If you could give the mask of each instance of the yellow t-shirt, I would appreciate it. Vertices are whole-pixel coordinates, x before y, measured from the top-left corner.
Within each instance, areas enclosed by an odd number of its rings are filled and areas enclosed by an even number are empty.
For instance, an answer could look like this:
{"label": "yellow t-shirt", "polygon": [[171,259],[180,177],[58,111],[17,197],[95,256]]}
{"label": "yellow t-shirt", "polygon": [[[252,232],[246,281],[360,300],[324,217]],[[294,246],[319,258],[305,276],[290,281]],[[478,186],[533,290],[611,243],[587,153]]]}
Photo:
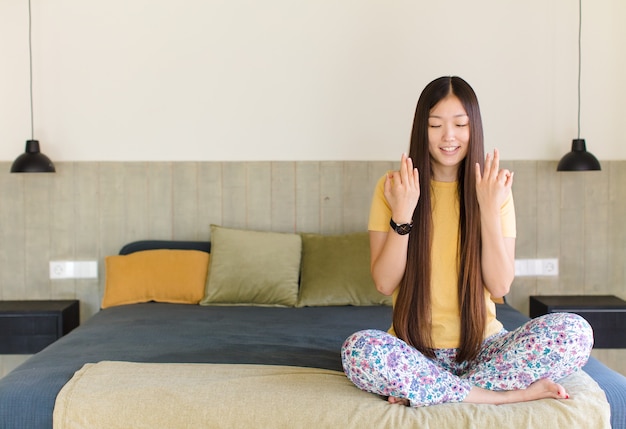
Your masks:
{"label": "yellow t-shirt", "polygon": [[[432,336],[435,348],[458,348],[460,344],[460,313],[458,299],[458,266],[459,226],[460,212],[457,182],[441,182],[431,181],[432,194],[433,234],[432,240],[431,279]],[[385,175],[377,182],[371,206],[368,229],[372,231],[389,232],[390,226],[391,210],[384,196]],[[503,236],[512,238],[516,237],[516,225],[513,198],[511,192],[501,208],[501,221]],[[487,309],[487,316],[485,338],[500,331],[503,326],[496,318],[495,304],[491,300],[490,294],[485,288],[485,298]],[[394,295],[394,303],[397,293],[397,289]],[[391,327],[390,333],[394,333]]]}

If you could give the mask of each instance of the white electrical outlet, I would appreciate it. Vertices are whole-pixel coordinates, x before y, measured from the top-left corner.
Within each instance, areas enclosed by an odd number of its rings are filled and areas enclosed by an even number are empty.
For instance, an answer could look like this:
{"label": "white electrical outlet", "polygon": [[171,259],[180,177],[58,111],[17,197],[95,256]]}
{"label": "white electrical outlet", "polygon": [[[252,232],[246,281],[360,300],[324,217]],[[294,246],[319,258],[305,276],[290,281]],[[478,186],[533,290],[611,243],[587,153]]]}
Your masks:
{"label": "white electrical outlet", "polygon": [[63,261],[51,261],[50,264],[50,279],[58,279],[67,278],[66,273],[67,272],[66,263]]}
{"label": "white electrical outlet", "polygon": [[50,261],[49,265],[50,267],[50,279],[86,278],[97,278],[98,272],[97,261]]}
{"label": "white electrical outlet", "polygon": [[558,276],[559,272],[558,263],[558,258],[552,258],[548,259],[515,259],[515,276]]}
{"label": "white electrical outlet", "polygon": [[554,258],[556,259],[545,259],[541,260],[542,262],[542,269],[541,274],[545,276],[558,276],[559,272],[558,259]]}

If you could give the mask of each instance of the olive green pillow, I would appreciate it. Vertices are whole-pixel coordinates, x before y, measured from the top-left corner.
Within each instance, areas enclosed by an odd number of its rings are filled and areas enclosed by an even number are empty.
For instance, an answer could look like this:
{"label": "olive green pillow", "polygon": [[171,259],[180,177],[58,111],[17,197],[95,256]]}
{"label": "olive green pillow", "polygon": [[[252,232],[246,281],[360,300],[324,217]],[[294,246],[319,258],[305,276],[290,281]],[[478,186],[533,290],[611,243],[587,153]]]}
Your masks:
{"label": "olive green pillow", "polygon": [[301,253],[301,235],[290,233],[266,232],[226,228],[211,224],[211,260],[205,295],[200,304],[205,305],[253,305],[294,307],[297,302],[299,272]]}
{"label": "olive green pillow", "polygon": [[367,231],[356,233],[337,235],[302,234],[302,249],[301,280],[298,303],[298,307],[311,306],[330,306],[351,305],[358,306],[381,305],[391,305],[392,301],[391,297],[383,295],[377,291],[370,274],[370,260],[369,239]]}

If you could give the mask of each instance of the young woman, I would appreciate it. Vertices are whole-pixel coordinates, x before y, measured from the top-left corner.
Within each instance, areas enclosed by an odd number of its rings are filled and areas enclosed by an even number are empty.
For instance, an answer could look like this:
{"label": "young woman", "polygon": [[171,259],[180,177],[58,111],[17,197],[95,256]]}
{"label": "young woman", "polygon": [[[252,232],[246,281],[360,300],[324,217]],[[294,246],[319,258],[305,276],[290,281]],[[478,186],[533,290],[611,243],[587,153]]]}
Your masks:
{"label": "young woman", "polygon": [[387,173],[378,183],[374,193],[369,222],[372,275],[378,291],[394,297],[393,324],[389,332],[374,330],[359,331],[348,338],[342,348],[343,368],[350,380],[360,389],[388,397],[389,402],[419,407],[448,402],[462,402],[500,404],[545,398],[566,399],[569,395],[557,381],[582,367],[588,359],[593,343],[592,329],[584,319],[574,314],[551,314],[532,320],[515,331],[507,332],[496,318],[495,305],[491,299],[506,296],[514,278],[515,218],[512,194],[513,173],[499,167],[499,151],[484,156],[482,124],[477,98],[472,88],[460,77],[442,77],[428,84],[419,98],[414,119],[409,156],[402,155],[399,170]]}

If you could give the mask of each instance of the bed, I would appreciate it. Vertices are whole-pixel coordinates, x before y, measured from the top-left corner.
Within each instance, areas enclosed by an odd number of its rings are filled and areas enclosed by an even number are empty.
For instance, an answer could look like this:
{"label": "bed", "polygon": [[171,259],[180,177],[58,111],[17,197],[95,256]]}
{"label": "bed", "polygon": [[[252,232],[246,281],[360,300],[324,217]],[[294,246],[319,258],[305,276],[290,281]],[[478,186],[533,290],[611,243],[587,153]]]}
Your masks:
{"label": "bed", "polygon": [[[259,303],[249,305],[218,302],[225,297],[218,295],[205,303],[208,286],[197,305],[181,302],[158,302],[145,296],[135,302],[109,306],[103,298],[104,308],[76,329],[34,356],[0,380],[0,428],[37,428],[208,427],[417,427],[424,428],[455,427],[544,427],[547,418],[553,427],[626,428],[626,378],[592,358],[584,369],[562,381],[573,397],[565,401],[546,400],[501,406],[452,404],[416,409],[389,405],[382,398],[360,391],[342,374],[339,350],[344,339],[354,331],[365,328],[388,329],[392,307],[374,297],[360,303],[362,296],[341,297],[337,292],[333,302],[323,302],[329,294],[309,294],[309,305],[304,305],[298,296],[294,305]],[[325,237],[310,235],[301,239],[302,253],[298,258],[297,281],[302,295],[303,280],[312,275],[323,278],[331,269],[304,269],[316,247],[323,255],[314,263],[336,260],[354,241],[356,236],[335,238],[324,247]],[[126,261],[121,255],[145,255],[156,249],[192,253],[211,251],[208,285],[215,279],[212,272],[220,254],[216,246],[206,242],[142,241],[123,246],[117,261]],[[528,319],[507,304],[498,304],[498,318],[511,330]],[[271,254],[260,263],[266,270],[278,255],[257,243],[246,250]],[[227,269],[240,275],[243,270],[241,261]],[[212,230],[212,239],[220,236],[220,231]],[[107,260],[107,276],[115,277],[109,268]],[[347,268],[350,277],[359,276]]]}

